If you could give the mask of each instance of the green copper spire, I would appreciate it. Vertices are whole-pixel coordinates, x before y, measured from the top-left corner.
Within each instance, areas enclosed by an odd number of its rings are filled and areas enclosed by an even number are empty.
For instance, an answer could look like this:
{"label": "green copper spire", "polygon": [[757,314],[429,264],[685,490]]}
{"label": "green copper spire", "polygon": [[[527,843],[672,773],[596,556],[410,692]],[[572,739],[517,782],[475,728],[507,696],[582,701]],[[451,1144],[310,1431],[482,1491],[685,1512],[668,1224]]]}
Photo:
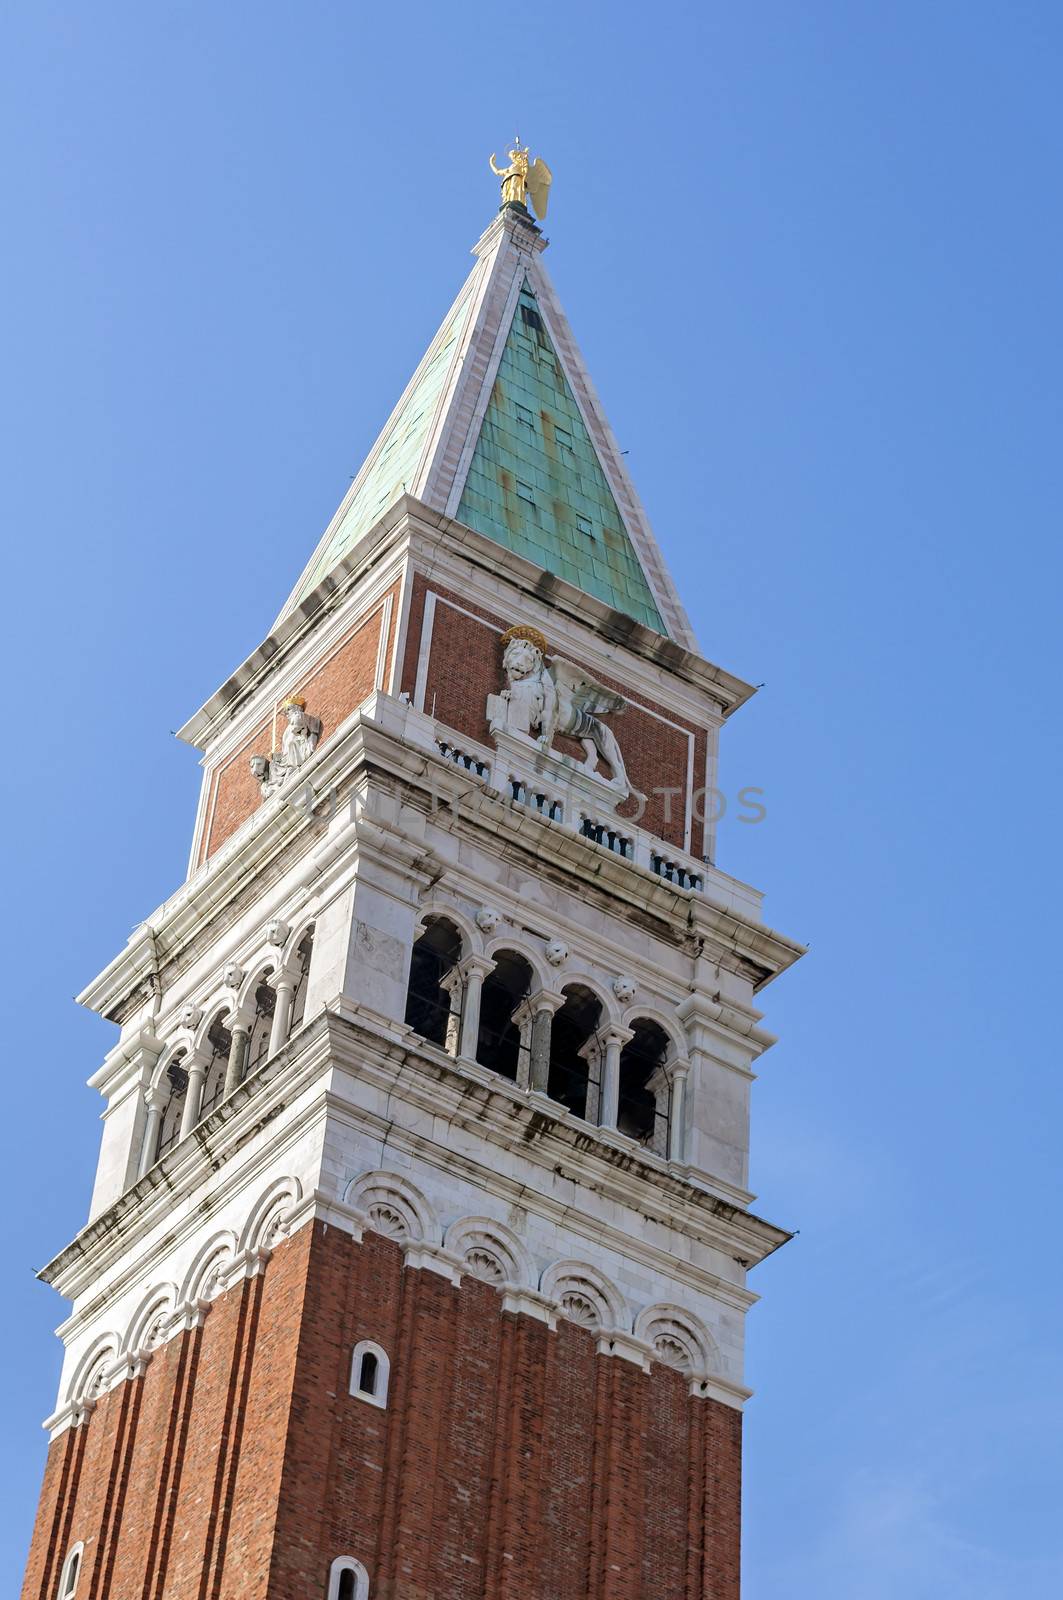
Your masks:
{"label": "green copper spire", "polygon": [[471,528],[626,616],[690,648],[697,648],[690,624],[541,257],[547,243],[522,206],[507,202],[473,249],[477,262],[281,611],[282,618],[342,563],[349,563],[364,539],[403,493],[422,505]]}
{"label": "green copper spire", "polygon": [[590,437],[546,329],[536,298],[524,279],[457,513],[457,519],[660,633],[666,631]]}

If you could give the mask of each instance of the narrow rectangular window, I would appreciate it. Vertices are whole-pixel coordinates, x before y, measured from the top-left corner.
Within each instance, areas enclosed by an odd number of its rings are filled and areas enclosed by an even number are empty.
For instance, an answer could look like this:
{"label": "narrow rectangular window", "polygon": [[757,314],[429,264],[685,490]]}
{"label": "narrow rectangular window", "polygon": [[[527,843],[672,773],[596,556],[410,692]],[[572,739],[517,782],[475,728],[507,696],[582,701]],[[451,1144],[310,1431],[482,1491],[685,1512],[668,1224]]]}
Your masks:
{"label": "narrow rectangular window", "polygon": [[518,497],[530,504],[535,505],[536,503],[534,490],[531,486],[517,479],[516,486],[516,492]]}
{"label": "narrow rectangular window", "polygon": [[581,515],[577,515],[575,520],[578,533],[593,539],[595,536],[593,525],[589,519]]}
{"label": "narrow rectangular window", "polygon": [[515,408],[518,422],[530,429],[534,431],[534,418],[532,412],[527,408],[518,403]]}
{"label": "narrow rectangular window", "polygon": [[569,457],[573,457],[573,441],[571,433],[564,429],[559,427],[555,427],[555,436],[558,448],[561,453]]}

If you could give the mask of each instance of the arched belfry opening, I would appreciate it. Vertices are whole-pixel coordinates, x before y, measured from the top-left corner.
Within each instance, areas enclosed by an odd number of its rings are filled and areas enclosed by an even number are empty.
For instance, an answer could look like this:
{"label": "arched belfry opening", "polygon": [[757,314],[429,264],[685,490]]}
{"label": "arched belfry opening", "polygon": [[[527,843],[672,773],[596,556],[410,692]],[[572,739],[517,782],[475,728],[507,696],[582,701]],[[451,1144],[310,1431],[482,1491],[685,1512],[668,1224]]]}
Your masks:
{"label": "arched belfry opening", "polygon": [[446,918],[439,916],[427,920],[424,931],[415,943],[412,950],[405,1020],[418,1034],[440,1047],[456,1053],[460,1005],[454,982],[448,983],[462,957],[461,937],[456,927]]}
{"label": "arched belfry opening", "polygon": [[226,1021],[226,1014],[221,1011],[208,1028],[206,1039],[206,1047],[209,1052],[198,1117],[200,1121],[209,1116],[224,1096],[227,1069],[232,1045],[232,1035]]}
{"label": "arched belfry opening", "polygon": [[668,1151],[670,1085],[665,1068],[670,1043],[667,1033],[656,1023],[646,1018],[632,1022],[633,1036],[620,1052],[617,1130],[662,1155]]}
{"label": "arched belfry opening", "polygon": [[268,968],[262,974],[253,991],[255,1008],[250,1030],[242,1079],[250,1077],[268,1056],[277,997],[276,992],[269,980]]}
{"label": "arched belfry opening", "polygon": [[572,984],[564,990],[565,1002],[553,1017],[550,1038],[550,1056],[547,1095],[582,1119],[597,1114],[598,1070],[594,1042],[601,1018],[601,1002],[589,989],[579,984]]}
{"label": "arched belfry opening", "polygon": [[289,1036],[301,1025],[305,1012],[310,967],[313,953],[314,931],[311,926],[304,934],[296,951],[296,963],[298,975],[293,997],[291,1016],[288,1028]]}
{"label": "arched belfry opening", "polygon": [[494,969],[485,977],[482,991],[476,1057],[478,1062],[512,1081],[527,1080],[528,1043],[521,1020],[516,1014],[532,987],[533,973],[530,963],[516,951],[502,951],[496,956]]}
{"label": "arched belfry opening", "polygon": [[175,1146],[179,1139],[188,1087],[188,1074],[183,1053],[172,1059],[164,1071],[160,1085],[166,1097],[161,1111],[157,1141],[153,1159],[158,1161]]}

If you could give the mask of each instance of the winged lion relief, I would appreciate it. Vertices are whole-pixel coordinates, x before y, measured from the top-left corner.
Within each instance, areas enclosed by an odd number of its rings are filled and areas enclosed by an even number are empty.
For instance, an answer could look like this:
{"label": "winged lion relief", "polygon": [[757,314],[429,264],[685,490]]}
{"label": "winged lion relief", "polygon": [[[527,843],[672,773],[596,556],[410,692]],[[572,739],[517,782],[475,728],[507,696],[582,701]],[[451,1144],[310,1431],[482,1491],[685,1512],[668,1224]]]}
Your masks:
{"label": "winged lion relief", "polygon": [[[505,685],[500,694],[488,696],[487,713],[492,732],[515,733],[534,740],[545,753],[558,735],[576,739],[584,746],[584,768],[628,796],[634,794],[617,737],[603,718],[623,713],[628,705],[624,697],[591,678],[580,668],[558,656],[547,657],[547,640],[534,626],[517,625],[502,636]],[[607,779],[599,769],[599,760],[607,762],[612,777]]]}

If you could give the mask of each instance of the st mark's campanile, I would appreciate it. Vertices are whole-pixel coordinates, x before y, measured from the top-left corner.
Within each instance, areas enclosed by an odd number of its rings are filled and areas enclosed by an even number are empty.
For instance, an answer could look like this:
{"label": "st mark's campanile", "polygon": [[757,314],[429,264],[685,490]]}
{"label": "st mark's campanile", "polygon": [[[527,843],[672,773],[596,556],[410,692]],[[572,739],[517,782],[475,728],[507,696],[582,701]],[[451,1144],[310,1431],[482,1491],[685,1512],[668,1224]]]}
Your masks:
{"label": "st mark's campanile", "polygon": [[753,690],[703,657],[542,260],[549,169],[518,146],[501,167],[502,206],[475,247],[473,269],[265,640],[180,731],[204,767],[187,876],[80,997],[117,1027],[114,1046],[91,1080],[105,1104],[90,1220],[40,1275],[68,1301],[64,1364],[22,1600],[738,1600],[747,1274],[788,1236],[752,1212],[747,1165],[752,1067],[772,1038],[761,1028],[760,991],[801,953],[763,919],[760,894],[717,866],[711,817],[720,730]]}

